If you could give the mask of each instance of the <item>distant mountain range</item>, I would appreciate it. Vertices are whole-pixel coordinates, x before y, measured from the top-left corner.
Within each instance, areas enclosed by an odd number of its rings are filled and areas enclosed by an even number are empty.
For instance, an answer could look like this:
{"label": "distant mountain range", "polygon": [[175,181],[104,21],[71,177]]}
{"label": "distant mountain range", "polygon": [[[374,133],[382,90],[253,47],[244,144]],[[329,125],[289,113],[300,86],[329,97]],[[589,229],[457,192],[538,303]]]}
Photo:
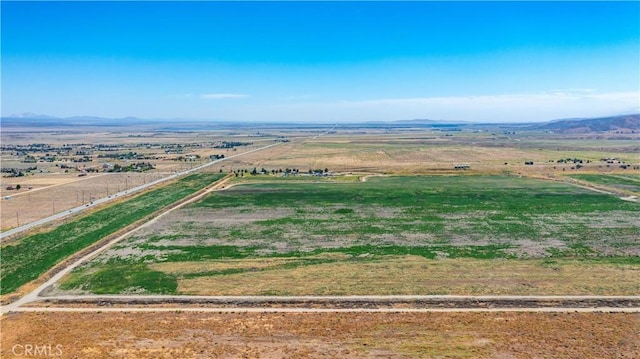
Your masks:
{"label": "distant mountain range", "polygon": [[[624,132],[633,131],[640,131],[640,114],[623,115],[593,118],[564,119],[538,123],[528,123],[482,124],[460,121],[453,121],[422,119],[404,120],[385,122],[376,122],[341,124],[346,127],[356,126],[389,127],[405,127],[444,128],[448,127],[463,128],[493,127],[498,126],[502,128],[516,127],[520,130],[537,130],[561,133],[580,133],[620,131]],[[62,118],[30,113],[1,117],[1,127],[19,127],[23,126],[36,127],[75,126],[95,127],[102,126],[121,127],[135,125],[145,125],[160,129],[171,128],[178,126],[182,129],[194,129],[221,126],[241,127],[246,126],[257,126],[264,127],[272,125],[285,126],[297,126],[310,127],[317,126],[321,124],[299,123],[282,123],[242,122],[211,120],[155,119],[142,119],[134,117],[114,118],[107,118],[88,116],[79,116]]]}
{"label": "distant mountain range", "polygon": [[640,114],[631,114],[627,115],[581,119],[568,119],[552,121],[532,126],[535,129],[566,133],[604,132],[613,131],[631,131],[640,130]]}

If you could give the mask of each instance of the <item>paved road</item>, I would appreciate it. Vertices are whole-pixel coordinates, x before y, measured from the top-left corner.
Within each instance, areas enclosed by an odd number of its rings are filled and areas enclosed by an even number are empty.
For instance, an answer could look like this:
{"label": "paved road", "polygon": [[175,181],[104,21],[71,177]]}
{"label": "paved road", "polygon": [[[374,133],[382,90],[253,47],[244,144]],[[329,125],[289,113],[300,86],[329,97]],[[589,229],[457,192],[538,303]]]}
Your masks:
{"label": "paved road", "polygon": [[4,232],[0,233],[0,239],[20,233],[41,225],[75,214],[79,213],[88,209],[114,200],[123,196],[138,192],[160,183],[180,177],[203,169],[223,161],[235,158],[276,146],[283,142],[279,142],[245,152],[220,159],[212,161],[185,171],[179,172],[173,174],[145,184],[122,191],[106,197],[95,200],[89,204],[82,205],[27,224],[12,229]]}

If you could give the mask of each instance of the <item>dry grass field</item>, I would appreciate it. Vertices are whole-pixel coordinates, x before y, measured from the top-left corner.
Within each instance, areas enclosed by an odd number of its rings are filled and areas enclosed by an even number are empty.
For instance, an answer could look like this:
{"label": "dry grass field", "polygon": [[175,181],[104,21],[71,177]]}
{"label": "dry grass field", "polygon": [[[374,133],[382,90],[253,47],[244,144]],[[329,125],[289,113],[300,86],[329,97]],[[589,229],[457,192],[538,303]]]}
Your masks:
{"label": "dry grass field", "polygon": [[[155,263],[149,268],[169,274],[181,274],[177,289],[178,293],[198,295],[421,295],[453,294],[458,295],[634,295],[640,292],[640,267],[632,265],[617,265],[602,263],[586,264],[578,260],[529,260],[511,261],[463,259],[431,260],[416,256],[390,256],[364,262],[349,260],[301,267],[294,269],[287,268],[285,259],[237,260],[204,262]],[[243,268],[246,272],[217,276],[188,278],[188,274],[220,271]],[[293,267],[295,260],[291,259],[288,267]]]}
{"label": "dry grass field", "polygon": [[3,329],[0,357],[14,357],[13,350],[25,350],[20,345],[51,345],[53,355],[59,347],[64,358],[338,358],[591,358],[635,358],[640,356],[640,317],[635,314],[576,313],[282,313],[241,313],[231,314],[166,312],[159,313],[14,313],[0,319]]}
{"label": "dry grass field", "polygon": [[[447,135],[433,132],[401,133],[368,133],[356,135],[348,132],[341,135],[328,135],[316,138],[298,139],[287,145],[262,153],[257,153],[242,159],[238,166],[274,168],[299,168],[303,170],[320,168],[338,172],[388,173],[399,174],[421,174],[454,172],[454,165],[467,164],[471,166],[470,171],[478,173],[514,173],[533,174],[550,173],[563,174],[576,172],[575,164],[557,164],[557,159],[576,158],[592,162],[583,164],[582,171],[609,172],[621,171],[618,166],[600,162],[601,158],[615,158],[625,163],[640,165],[639,147],[635,140],[618,141],[601,139],[586,141],[571,140],[560,136],[551,140],[542,140],[535,138],[507,139],[485,134],[473,134]],[[524,165],[528,161],[534,161],[534,166]],[[623,171],[640,173],[639,170]]]}

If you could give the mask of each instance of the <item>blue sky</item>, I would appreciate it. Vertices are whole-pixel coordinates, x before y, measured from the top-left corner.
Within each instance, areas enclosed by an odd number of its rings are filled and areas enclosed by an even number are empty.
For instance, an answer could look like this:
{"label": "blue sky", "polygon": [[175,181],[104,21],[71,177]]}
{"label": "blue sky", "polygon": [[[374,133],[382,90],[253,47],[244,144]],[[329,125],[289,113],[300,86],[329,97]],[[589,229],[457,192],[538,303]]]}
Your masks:
{"label": "blue sky", "polygon": [[27,112],[65,117],[81,115],[120,117],[254,121],[346,122],[406,120],[420,118],[457,121],[508,122],[537,121],[570,117],[587,117],[640,112],[640,2],[206,2],[2,2],[2,116]]}

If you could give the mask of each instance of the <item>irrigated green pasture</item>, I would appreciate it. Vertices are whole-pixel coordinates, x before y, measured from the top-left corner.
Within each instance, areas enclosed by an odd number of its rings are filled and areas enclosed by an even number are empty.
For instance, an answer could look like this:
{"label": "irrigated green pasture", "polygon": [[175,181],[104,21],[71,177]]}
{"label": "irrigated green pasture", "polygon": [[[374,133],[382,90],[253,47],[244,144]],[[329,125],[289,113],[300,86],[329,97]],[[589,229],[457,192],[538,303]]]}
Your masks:
{"label": "irrigated green pasture", "polygon": [[220,174],[193,174],[169,185],[161,187],[94,212],[45,232],[25,237],[14,243],[10,243],[2,247],[2,258],[0,265],[1,294],[11,293],[24,284],[35,279],[42,274],[67,257],[145,217],[201,189],[224,176]]}
{"label": "irrigated green pasture", "polygon": [[538,294],[638,293],[640,285],[635,279],[640,269],[640,204],[561,183],[506,176],[417,176],[413,177],[370,177],[366,182],[306,183],[301,182],[255,183],[237,186],[214,193],[163,218],[74,272],[62,285],[63,289],[79,289],[97,293],[133,292],[223,294],[505,294],[513,293]]}

